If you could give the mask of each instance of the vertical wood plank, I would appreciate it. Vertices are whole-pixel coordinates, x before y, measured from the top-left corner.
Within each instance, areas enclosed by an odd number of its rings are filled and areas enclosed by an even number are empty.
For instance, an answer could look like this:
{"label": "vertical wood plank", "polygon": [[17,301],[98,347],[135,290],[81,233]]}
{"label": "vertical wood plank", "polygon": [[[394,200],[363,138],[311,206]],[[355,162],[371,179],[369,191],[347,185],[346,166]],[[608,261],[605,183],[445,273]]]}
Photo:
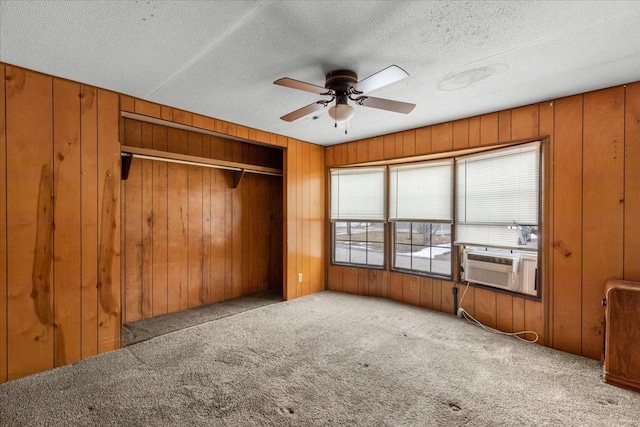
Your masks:
{"label": "vertical wood plank", "polygon": [[384,158],[383,142],[383,138],[379,136],[369,139],[369,156],[368,160],[371,161],[380,160]]}
{"label": "vertical wood plank", "polygon": [[498,113],[489,113],[491,114],[480,115],[480,145],[484,145],[493,144],[498,142]]}
{"label": "vertical wood plank", "polygon": [[407,130],[402,133],[402,156],[405,157],[412,156],[416,154],[416,133],[415,128],[411,130]]}
{"label": "vertical wood plank", "polygon": [[297,259],[296,255],[298,250],[297,223],[296,224],[298,200],[298,149],[299,143],[295,140],[289,140],[286,152],[285,187],[283,191],[286,195],[285,208],[286,225],[284,239],[283,238],[286,250],[284,270],[285,282],[285,286],[283,293],[286,300],[295,298],[298,285],[297,276],[298,270]]}
{"label": "vertical wood plank", "polygon": [[82,317],[81,308],[82,304],[81,293],[81,224],[80,173],[80,84],[58,79],[53,79],[53,106],[54,182],[54,265],[53,269],[54,299],[54,366],[60,366],[78,361],[81,357],[81,331]]}
{"label": "vertical wood plank", "polygon": [[553,279],[554,283],[552,312],[553,324],[554,348],[575,354],[581,354],[582,342],[582,304],[567,304],[566,301],[582,301],[582,187],[583,183],[582,158],[575,153],[582,153],[583,135],[583,95],[555,100],[555,127],[554,160],[553,237]]}
{"label": "vertical wood plank", "polygon": [[135,98],[135,113],[144,115],[156,118],[161,118],[161,106],[147,101]]}
{"label": "vertical wood plank", "polygon": [[7,269],[6,212],[6,135],[5,116],[6,112],[5,105],[5,65],[0,62],[0,384],[7,381],[7,290]]}
{"label": "vertical wood plank", "polygon": [[433,288],[432,279],[427,277],[420,277],[420,285],[421,289],[420,294],[420,306],[429,309],[433,309]]}
{"label": "vertical wood plank", "polygon": [[99,172],[98,195],[100,209],[98,219],[99,229],[98,270],[98,352],[105,352],[120,348],[120,333],[121,319],[120,306],[121,294],[120,271],[120,223],[119,194],[121,173],[120,168],[120,151],[119,132],[118,128],[120,115],[118,97],[116,93],[98,89],[98,168]]}
{"label": "vertical wood plank", "polygon": [[515,140],[534,137],[540,136],[539,125],[539,105],[537,104],[521,107],[511,110],[511,139]]}
{"label": "vertical wood plank", "polygon": [[[153,191],[154,187],[153,176],[154,161],[142,159],[141,164],[141,253],[141,314],[142,318],[148,318],[152,316],[154,283],[153,285],[153,232],[154,224],[153,201]],[[143,148],[152,148],[152,130],[153,126],[147,123],[142,123],[142,142]]]}
{"label": "vertical wood plank", "polygon": [[433,304],[433,309],[437,311],[442,311],[442,280],[432,279],[432,288],[433,294],[432,298]]}
{"label": "vertical wood plank", "polygon": [[302,239],[301,240],[302,251],[299,253],[302,257],[302,268],[303,278],[301,295],[309,295],[311,291],[310,285],[313,280],[310,275],[311,255],[311,238],[310,234],[311,230],[311,201],[315,196],[311,191],[311,144],[307,143],[302,143],[302,161],[301,186],[302,193],[301,198],[302,205],[300,210],[302,227],[300,231]]}
{"label": "vertical wood plank", "polygon": [[81,91],[80,131],[81,135],[81,191],[82,209],[81,213],[82,223],[82,280],[81,285],[82,291],[82,339],[82,348],[81,357],[86,358],[97,354],[97,331],[98,327],[97,318],[97,264],[98,220],[97,216],[99,207],[97,187],[98,182],[97,147],[97,89],[82,84]]}
{"label": "vertical wood plank", "polygon": [[469,146],[469,119],[465,119],[461,120],[453,121],[453,149],[456,150],[466,148]]}
{"label": "vertical wood plank", "polygon": [[398,132],[393,134],[395,138],[395,152],[394,156],[395,158],[399,158],[403,157],[403,134],[400,132]]}
{"label": "vertical wood plank", "polygon": [[8,339],[8,380],[53,368],[52,291],[53,211],[52,138],[52,78],[6,65],[6,158],[11,159],[6,166],[7,182],[7,278],[8,288],[7,317]]}
{"label": "vertical wood plank", "polygon": [[359,268],[357,269],[358,279],[358,287],[357,294],[359,295],[368,296],[369,294],[368,281],[368,277],[367,270],[365,269]]}
{"label": "vertical wood plank", "polygon": [[[257,261],[257,290],[260,292],[269,289],[269,267],[272,259],[270,242],[271,234],[271,202],[270,200],[271,196],[270,192],[272,177],[263,176],[258,178],[257,195],[256,200],[257,206],[256,210],[257,218],[256,242]],[[321,150],[323,156],[325,150]]]}
{"label": "vertical wood plank", "polygon": [[494,329],[497,327],[497,305],[496,292],[480,288],[477,288],[475,294],[475,313],[474,317],[483,324]]}
{"label": "vertical wood plank", "polygon": [[[357,163],[358,159],[357,152],[357,142],[350,142],[345,144],[347,155],[347,162],[348,164],[352,164]],[[303,143],[300,144],[304,145]]]}
{"label": "vertical wood plank", "polygon": [[548,135],[548,143],[543,148],[543,160],[544,164],[542,188],[543,192],[542,240],[541,269],[543,313],[543,326],[545,337],[545,345],[553,345],[553,308],[555,304],[554,296],[555,292],[554,269],[554,256],[553,233],[554,227],[553,218],[555,196],[553,183],[555,178],[554,172],[555,158],[554,152],[555,142],[555,122],[554,118],[555,110],[554,102],[545,102],[537,105],[539,135]]}
{"label": "vertical wood plank", "polygon": [[369,147],[368,140],[359,140],[361,141],[357,141],[356,146],[357,158],[357,162],[366,162],[369,158]]}
{"label": "vertical wood plank", "polygon": [[[124,278],[125,282],[124,319],[125,324],[142,318],[142,282],[143,278],[142,263],[143,254],[142,235],[142,160],[134,157],[131,164],[128,178],[125,182],[124,217],[125,236],[126,236],[124,256],[125,272]],[[99,208],[103,208],[100,203]]]}
{"label": "vertical wood plank", "polygon": [[474,147],[480,145],[480,135],[481,121],[479,116],[476,116],[469,119],[469,146]]}
{"label": "vertical wood plank", "polygon": [[600,302],[603,295],[604,282],[609,278],[622,277],[623,272],[624,168],[624,88],[620,86],[584,95],[583,185],[583,266],[582,319],[583,323],[582,352],[584,356],[596,359],[600,358],[603,344],[603,321],[604,311]]}
{"label": "vertical wood plank", "polygon": [[[131,165],[128,180],[124,182],[124,233],[125,237],[124,248],[124,297],[123,306],[124,322],[136,321],[142,318],[142,265],[141,261],[142,255],[142,160],[133,158]],[[124,144],[142,148],[142,123],[136,120],[124,119]],[[98,201],[98,210],[102,209],[102,203]],[[99,174],[98,179],[102,178]]]}
{"label": "vertical wood plank", "polygon": [[496,310],[497,314],[496,325],[498,330],[506,332],[513,332],[513,296],[501,293],[496,293]]}
{"label": "vertical wood plank", "polygon": [[309,193],[312,195],[310,203],[309,217],[310,229],[309,249],[310,263],[311,268],[309,274],[311,281],[311,292],[320,292],[326,288],[326,282],[325,255],[327,252],[325,241],[325,223],[326,219],[325,198],[326,188],[325,169],[325,165],[321,147],[314,145],[310,145],[311,150],[310,157],[310,162],[311,166],[309,179],[310,185]]}
{"label": "vertical wood plank", "polygon": [[520,297],[513,297],[513,302],[512,309],[513,317],[512,319],[514,332],[520,332],[525,330],[525,300]]}
{"label": "vertical wood plank", "polygon": [[211,230],[210,241],[211,271],[211,302],[217,302],[225,299],[226,270],[225,266],[226,262],[226,248],[225,244],[226,236],[226,222],[225,220],[227,207],[226,202],[226,172],[218,169],[211,170]]}
{"label": "vertical wood plank", "polygon": [[[188,236],[187,257],[188,261],[187,266],[188,273],[187,277],[188,283],[187,289],[188,295],[187,306],[191,308],[202,304],[202,288],[203,290],[202,270],[203,261],[202,254],[202,244],[203,232],[202,227],[203,203],[202,184],[203,174],[202,167],[196,166],[189,166],[188,171],[188,203],[187,212]],[[188,154],[194,156],[202,156],[202,134],[198,134],[193,132],[188,132]]]}
{"label": "vertical wood plank", "polygon": [[640,281],[640,232],[640,193],[640,146],[640,82],[627,85],[626,90],[625,147],[625,158],[624,233],[624,280]]}
{"label": "vertical wood plank", "polygon": [[335,146],[330,146],[326,148],[325,155],[325,162],[328,168],[335,165],[334,160],[334,154]]}
{"label": "vertical wood plank", "polygon": [[[168,251],[169,255],[168,270],[168,313],[187,308],[187,241],[188,201],[188,187],[187,166],[171,163],[167,166],[167,175],[168,189],[167,193],[168,203],[168,238]],[[187,136],[186,131],[168,128],[168,152],[179,152],[186,148]]]}
{"label": "vertical wood plank", "polygon": [[543,306],[541,302],[529,300],[524,301],[525,314],[524,319],[524,326],[526,330],[535,331],[538,335],[538,343],[541,345],[546,345],[543,321]]}
{"label": "vertical wood plank", "polygon": [[429,127],[424,127],[416,129],[416,139],[415,143],[416,147],[416,155],[424,154],[428,154],[432,151],[431,146],[431,138],[432,126],[427,126]]}
{"label": "vertical wood plank", "polygon": [[511,110],[505,110],[498,113],[498,140],[501,142],[507,142],[512,139],[511,134]]}
{"label": "vertical wood plank", "polygon": [[402,302],[407,304],[419,306],[420,304],[420,282],[418,277],[413,275],[403,275],[402,280]]}
{"label": "vertical wood plank", "polygon": [[[233,271],[233,265],[234,261],[233,254],[234,231],[233,226],[233,192],[236,190],[232,188],[232,172],[225,171],[223,175],[218,178],[222,180],[221,183],[225,199],[224,204],[225,218],[224,216],[225,225],[224,229],[225,235],[224,243],[225,247],[225,276],[224,291],[225,299],[233,298],[234,293],[233,288],[234,284]],[[232,146],[228,140],[225,144],[225,158],[232,159]],[[218,125],[218,121],[216,121],[216,126]]]}
{"label": "vertical wood plank", "polygon": [[[203,304],[208,304],[212,302],[211,293],[212,289],[211,280],[211,195],[211,168],[202,168],[202,238],[201,242],[202,248],[202,298]],[[209,159],[211,155],[211,139],[208,135],[203,135],[203,141],[202,156]],[[214,127],[214,123],[209,123],[204,119],[201,124]]]}
{"label": "vertical wood plank", "polygon": [[475,298],[476,288],[472,286],[462,285],[459,288],[459,306],[461,307],[474,317],[475,315]]}
{"label": "vertical wood plank", "polygon": [[188,125],[192,125],[192,113],[177,109],[174,108],[173,111],[172,121],[176,122],[177,123]]}
{"label": "vertical wood plank", "polygon": [[[153,316],[164,314],[168,313],[168,249],[169,245],[168,238],[168,174],[167,163],[161,162],[153,162],[153,169],[152,216],[153,220],[152,237],[152,258],[153,262],[152,269],[153,296],[152,307]],[[168,127],[153,125],[153,149],[164,151],[168,150]]]}
{"label": "vertical wood plank", "polygon": [[135,98],[125,95],[120,94],[120,107],[122,111],[135,112]]}
{"label": "vertical wood plank", "polygon": [[442,300],[441,305],[441,311],[450,314],[454,313],[453,288],[455,285],[452,281],[442,280],[441,283],[442,290],[441,291],[441,296]]}
{"label": "vertical wood plank", "polygon": [[343,292],[354,294],[358,294],[358,269],[351,267],[344,267],[342,276],[343,280]]}
{"label": "vertical wood plank", "polygon": [[330,276],[329,289],[333,291],[343,292],[343,281],[342,277],[343,267],[332,265],[330,267]]}
{"label": "vertical wood plank", "polygon": [[[244,231],[242,225],[244,207],[243,205],[242,188],[233,189],[231,194],[232,200],[232,267],[233,297],[237,297],[246,294],[247,286],[244,275],[243,252],[243,237]],[[234,141],[231,147],[232,161],[242,162],[242,146],[238,143]],[[242,187],[245,183],[241,181],[240,186]],[[229,127],[232,127],[230,123]]]}
{"label": "vertical wood plank", "polygon": [[394,134],[390,134],[382,136],[383,142],[383,153],[384,159],[393,159],[395,156],[395,138]]}
{"label": "vertical wood plank", "polygon": [[451,150],[453,146],[453,127],[451,123],[445,123],[432,126],[431,145],[432,152],[443,152]]}
{"label": "vertical wood plank", "polygon": [[403,298],[403,274],[394,272],[389,272],[390,276],[389,281],[390,281],[389,292],[389,298],[396,301],[402,302]]}

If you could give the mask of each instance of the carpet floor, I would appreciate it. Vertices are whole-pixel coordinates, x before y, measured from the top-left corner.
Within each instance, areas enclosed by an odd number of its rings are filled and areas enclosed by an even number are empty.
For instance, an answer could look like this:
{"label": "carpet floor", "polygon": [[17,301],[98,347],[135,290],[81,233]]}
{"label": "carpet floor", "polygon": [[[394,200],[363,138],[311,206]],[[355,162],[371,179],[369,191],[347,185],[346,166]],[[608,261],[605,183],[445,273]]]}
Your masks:
{"label": "carpet floor", "polygon": [[157,337],[67,366],[0,385],[0,426],[255,426],[638,426],[640,422],[640,394],[603,383],[601,363],[485,331],[454,316],[371,297],[362,297],[328,291],[295,300],[269,305]]}

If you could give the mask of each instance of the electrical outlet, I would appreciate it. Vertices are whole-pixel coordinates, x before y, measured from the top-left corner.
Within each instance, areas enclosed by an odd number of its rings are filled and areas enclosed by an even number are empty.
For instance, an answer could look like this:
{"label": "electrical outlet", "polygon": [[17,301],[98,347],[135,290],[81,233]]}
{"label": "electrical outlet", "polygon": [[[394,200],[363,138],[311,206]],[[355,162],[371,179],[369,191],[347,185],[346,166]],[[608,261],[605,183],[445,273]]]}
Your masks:
{"label": "electrical outlet", "polygon": [[415,291],[416,290],[416,286],[415,282],[411,282],[410,285],[410,289],[411,291]]}
{"label": "electrical outlet", "polygon": [[303,279],[303,277],[302,273],[298,273],[298,283],[302,283]]}

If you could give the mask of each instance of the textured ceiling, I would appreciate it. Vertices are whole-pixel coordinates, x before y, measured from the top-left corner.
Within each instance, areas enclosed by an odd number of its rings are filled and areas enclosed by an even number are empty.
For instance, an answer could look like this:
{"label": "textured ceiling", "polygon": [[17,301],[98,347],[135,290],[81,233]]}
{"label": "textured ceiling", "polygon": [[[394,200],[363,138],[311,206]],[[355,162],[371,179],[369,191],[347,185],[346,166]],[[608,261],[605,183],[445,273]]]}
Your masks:
{"label": "textured ceiling", "polygon": [[[436,123],[640,80],[640,2],[590,1],[404,2],[314,1],[0,1],[0,61],[117,91],[122,93],[248,126],[324,145],[328,145]],[[352,69],[362,79],[394,63],[409,72],[408,78],[370,93],[372,96],[414,103],[418,106],[407,115],[358,106],[345,136],[343,126],[337,129],[324,110],[288,124],[278,117],[324,97],[271,84],[278,78],[287,77],[323,86],[325,73],[337,69]]]}

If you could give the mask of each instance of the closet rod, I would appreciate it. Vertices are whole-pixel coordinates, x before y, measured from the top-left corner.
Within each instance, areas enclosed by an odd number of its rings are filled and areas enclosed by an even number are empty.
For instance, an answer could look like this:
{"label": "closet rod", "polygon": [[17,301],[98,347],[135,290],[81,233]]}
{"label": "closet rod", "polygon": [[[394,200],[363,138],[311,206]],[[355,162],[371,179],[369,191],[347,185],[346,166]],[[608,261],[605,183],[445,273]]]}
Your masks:
{"label": "closet rod", "polygon": [[282,176],[283,173],[281,169],[272,168],[235,162],[213,159],[207,159],[200,157],[162,151],[122,145],[120,154],[124,157],[138,158],[173,163],[197,166],[221,169],[239,172],[243,172],[274,176]]}

